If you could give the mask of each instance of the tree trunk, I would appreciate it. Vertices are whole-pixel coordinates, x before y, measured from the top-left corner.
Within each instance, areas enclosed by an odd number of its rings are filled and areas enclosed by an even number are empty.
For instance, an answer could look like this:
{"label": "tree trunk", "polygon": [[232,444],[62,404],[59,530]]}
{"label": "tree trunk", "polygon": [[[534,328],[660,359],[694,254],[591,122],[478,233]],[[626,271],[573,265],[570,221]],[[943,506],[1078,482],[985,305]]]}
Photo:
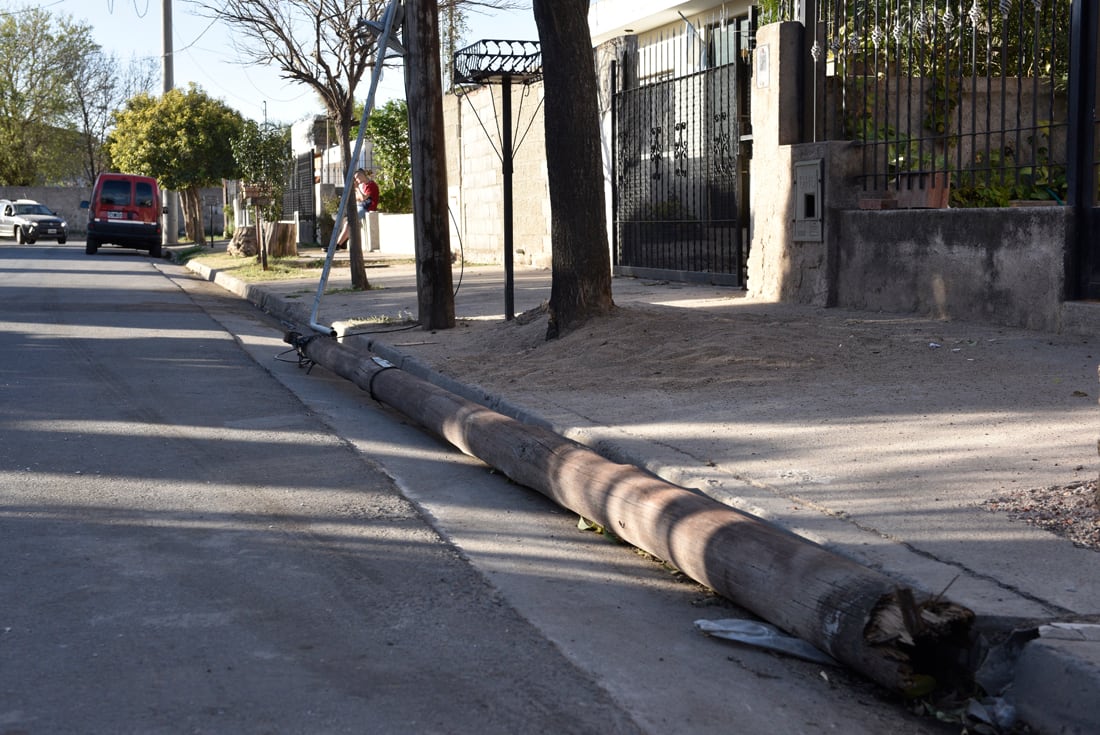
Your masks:
{"label": "tree trunk", "polygon": [[185,237],[199,245],[205,245],[205,234],[202,222],[202,215],[201,192],[198,187],[192,186],[180,192],[180,199],[184,217]]}
{"label": "tree trunk", "polygon": [[[356,199],[353,191],[348,193],[346,208],[344,217],[349,226],[348,248],[352,287],[358,290],[369,290],[370,286],[366,273],[365,262],[362,247],[361,228],[359,224]],[[351,121],[351,113],[350,108],[341,114],[338,123],[340,131],[342,158],[348,168],[358,167],[358,162],[351,160],[352,150],[350,139]]]}
{"label": "tree trunk", "polygon": [[607,238],[602,150],[599,125],[597,80],[587,16],[590,4],[584,0],[533,0],[533,11],[540,39],[543,64],[548,178],[551,207],[552,279],[547,338],[552,339],[562,332],[575,328],[590,317],[605,314],[613,309],[609,247]]}
{"label": "tree trunk", "polygon": [[293,257],[298,255],[297,245],[296,230],[292,222],[271,222],[265,224],[264,240],[267,245],[269,255],[273,258]]}
{"label": "tree trunk", "polygon": [[452,282],[452,264],[449,236],[446,155],[445,151],[438,27],[438,6],[435,0],[407,0],[405,7],[404,31],[406,96],[408,103],[413,189],[414,238],[417,267],[418,317],[423,329],[448,329],[456,326]]}

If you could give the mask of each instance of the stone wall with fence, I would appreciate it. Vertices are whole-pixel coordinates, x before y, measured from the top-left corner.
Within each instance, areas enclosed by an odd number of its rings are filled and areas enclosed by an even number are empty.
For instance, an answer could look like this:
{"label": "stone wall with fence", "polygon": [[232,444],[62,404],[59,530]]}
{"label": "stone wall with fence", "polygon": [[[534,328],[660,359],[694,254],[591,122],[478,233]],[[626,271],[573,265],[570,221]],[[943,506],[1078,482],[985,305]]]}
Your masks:
{"label": "stone wall with fence", "polygon": [[1100,323],[1100,311],[1094,304],[1067,301],[1067,250],[1075,225],[1070,207],[1028,206],[1001,208],[899,209],[897,200],[870,195],[863,187],[859,145],[847,142],[799,143],[797,133],[783,126],[797,117],[798,94],[789,82],[797,75],[786,73],[799,51],[796,24],[764,25],[757,34],[757,80],[753,87],[752,232],[748,278],[748,294],[760,299],[994,323],[1046,331],[1093,334]]}

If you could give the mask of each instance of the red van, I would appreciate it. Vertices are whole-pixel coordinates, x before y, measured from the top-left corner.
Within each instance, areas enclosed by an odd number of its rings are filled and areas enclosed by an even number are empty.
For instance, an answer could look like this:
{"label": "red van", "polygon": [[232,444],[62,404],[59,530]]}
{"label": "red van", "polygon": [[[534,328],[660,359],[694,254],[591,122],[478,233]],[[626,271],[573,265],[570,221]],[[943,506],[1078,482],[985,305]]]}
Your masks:
{"label": "red van", "polygon": [[147,250],[151,256],[159,258],[162,254],[161,197],[156,178],[118,173],[102,173],[97,176],[89,206],[89,218],[87,230],[86,254],[95,254],[101,245],[110,244],[124,247]]}

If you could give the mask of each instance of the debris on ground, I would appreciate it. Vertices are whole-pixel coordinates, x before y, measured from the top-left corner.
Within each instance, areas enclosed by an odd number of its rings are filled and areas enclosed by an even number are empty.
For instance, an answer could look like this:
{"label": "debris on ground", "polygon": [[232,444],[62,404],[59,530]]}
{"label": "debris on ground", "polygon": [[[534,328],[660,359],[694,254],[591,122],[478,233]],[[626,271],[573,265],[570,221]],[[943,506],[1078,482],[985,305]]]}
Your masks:
{"label": "debris on ground", "polygon": [[982,504],[987,510],[1006,513],[1013,520],[1020,520],[1068,539],[1077,545],[1100,551],[1100,508],[1097,503],[1097,479],[1060,486],[1050,486],[1016,491],[987,500]]}

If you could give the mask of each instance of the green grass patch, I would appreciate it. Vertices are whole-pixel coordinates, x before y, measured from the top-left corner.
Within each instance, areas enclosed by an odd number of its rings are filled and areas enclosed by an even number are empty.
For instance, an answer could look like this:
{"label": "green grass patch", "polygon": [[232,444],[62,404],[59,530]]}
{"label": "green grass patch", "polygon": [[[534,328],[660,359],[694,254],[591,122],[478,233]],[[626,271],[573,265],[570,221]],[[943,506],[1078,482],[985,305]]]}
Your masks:
{"label": "green grass patch", "polygon": [[[318,278],[324,268],[325,258],[310,254],[283,258],[268,258],[268,270],[264,270],[257,256],[247,257],[232,256],[225,253],[212,253],[200,246],[178,251],[174,257],[181,264],[192,260],[214,270],[226,273],[246,282],[255,282]],[[394,259],[380,262],[371,260],[366,263],[367,268],[380,267],[406,262],[415,264],[415,260]],[[332,260],[330,269],[347,271],[351,267],[347,259]],[[362,289],[347,287],[326,291],[326,293],[345,293],[362,291]],[[371,285],[370,290],[381,288]]]}
{"label": "green grass patch", "polygon": [[366,269],[377,268],[384,268],[396,265],[415,265],[416,263],[415,258],[395,258],[378,261],[376,260],[366,260],[365,265]]}
{"label": "green grass patch", "polygon": [[349,318],[346,322],[350,325],[380,325],[387,324],[408,323],[407,319],[383,315],[369,315],[371,316]]}
{"label": "green grass patch", "polygon": [[212,269],[229,274],[245,282],[255,282],[314,278],[320,273],[324,261],[304,260],[296,257],[268,259],[268,269],[264,270],[261,263],[257,257],[237,257],[224,254],[213,254],[194,257],[196,261]]}
{"label": "green grass patch", "polygon": [[[340,288],[327,289],[324,293],[327,295],[331,295],[361,292],[365,289],[361,289],[353,287],[342,287]],[[384,287],[372,285],[369,285],[369,288],[365,290],[383,290]]]}
{"label": "green grass patch", "polygon": [[208,253],[208,249],[196,244],[190,247],[175,253],[174,257],[177,262],[181,264],[185,264],[191,260],[196,259],[204,254]]}

